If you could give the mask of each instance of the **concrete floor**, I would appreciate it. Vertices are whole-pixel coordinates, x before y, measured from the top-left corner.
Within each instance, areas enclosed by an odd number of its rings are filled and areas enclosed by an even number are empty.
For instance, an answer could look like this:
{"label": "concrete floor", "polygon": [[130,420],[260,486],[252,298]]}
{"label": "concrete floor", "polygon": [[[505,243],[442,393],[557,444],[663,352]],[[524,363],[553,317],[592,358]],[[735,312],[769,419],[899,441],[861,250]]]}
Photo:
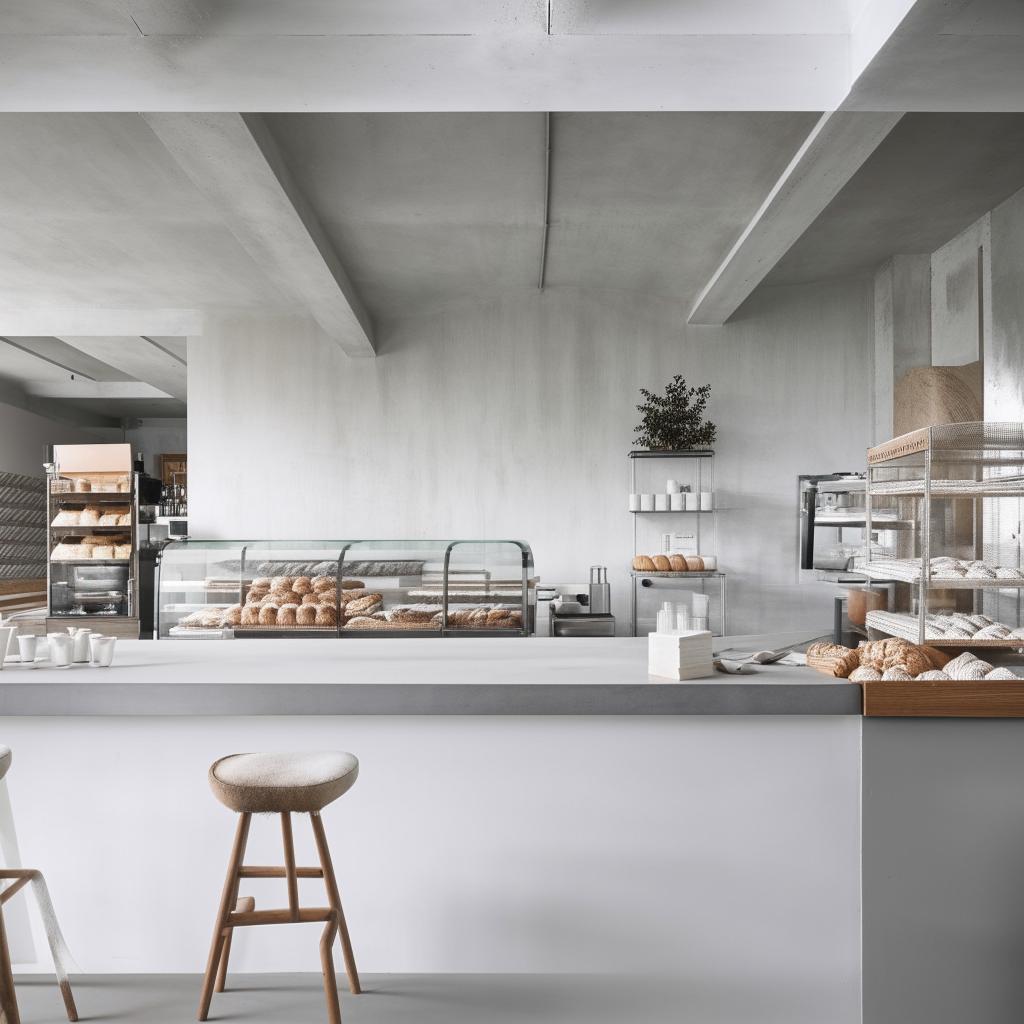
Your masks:
{"label": "concrete floor", "polygon": [[[820,1004],[803,993],[779,991],[766,1000],[766,992],[736,992],[723,978],[704,986],[638,979],[543,975],[371,975],[363,978],[364,994],[354,998],[342,990],[342,1012],[345,1024],[610,1024],[751,1024],[821,1024]],[[127,1024],[184,1024],[194,1020],[201,979],[194,975],[90,975],[72,980],[81,1020]],[[214,997],[209,1020],[257,1024],[326,1024],[325,1004],[318,974],[261,974],[230,977],[228,991]],[[52,979],[34,975],[20,978],[16,984],[23,1024],[59,1024],[64,1020],[62,1003]]]}

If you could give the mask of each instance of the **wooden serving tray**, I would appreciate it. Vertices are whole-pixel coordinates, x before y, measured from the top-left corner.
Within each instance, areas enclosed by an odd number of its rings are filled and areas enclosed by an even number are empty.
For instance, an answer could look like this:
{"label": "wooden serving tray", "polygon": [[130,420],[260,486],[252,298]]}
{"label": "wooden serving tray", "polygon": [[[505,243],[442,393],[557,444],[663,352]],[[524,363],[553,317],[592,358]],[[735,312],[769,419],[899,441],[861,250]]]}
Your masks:
{"label": "wooden serving tray", "polygon": [[865,717],[957,717],[1008,718],[1024,717],[1024,679],[1008,680],[948,681],[944,680],[868,681],[863,683],[863,712]]}

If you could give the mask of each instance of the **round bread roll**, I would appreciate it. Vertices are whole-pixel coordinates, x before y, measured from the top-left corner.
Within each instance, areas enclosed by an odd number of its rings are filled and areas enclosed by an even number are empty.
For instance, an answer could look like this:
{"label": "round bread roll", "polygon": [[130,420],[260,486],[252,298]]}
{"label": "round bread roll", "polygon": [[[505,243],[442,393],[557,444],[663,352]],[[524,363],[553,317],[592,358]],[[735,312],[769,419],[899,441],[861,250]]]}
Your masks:
{"label": "round bread roll", "polygon": [[269,590],[261,588],[250,588],[246,596],[246,604],[258,604],[267,597],[269,596]]}
{"label": "round bread roll", "polygon": [[341,583],[341,588],[344,590],[350,590],[365,589],[365,583],[359,580],[351,579],[343,579]]}
{"label": "round bread roll", "polygon": [[263,626],[274,626],[277,622],[278,605],[274,603],[266,603],[261,606],[259,614],[259,624]]}
{"label": "round bread roll", "polygon": [[292,626],[296,624],[296,617],[298,605],[294,603],[290,603],[281,606],[278,610],[276,624],[279,626]]}
{"label": "round bread roll", "polygon": [[299,626],[310,626],[315,625],[317,609],[313,603],[307,603],[298,607],[296,611],[296,624]]}
{"label": "round bread roll", "polygon": [[271,590],[281,590],[290,591],[296,577],[290,576],[276,576],[271,579]]}
{"label": "round bread roll", "polygon": [[290,604],[301,605],[305,595],[294,590],[285,593],[285,599],[281,604]]}
{"label": "round bread roll", "polygon": [[334,606],[326,604],[317,604],[316,609],[315,625],[320,626],[337,626],[337,612]]}
{"label": "round bread roll", "polygon": [[259,600],[260,607],[262,607],[273,605],[278,608],[283,601],[282,601],[279,593],[271,592]]}
{"label": "round bread roll", "polygon": [[246,605],[242,610],[240,624],[244,626],[255,626],[259,624],[260,609],[256,604]]}
{"label": "round bread roll", "polygon": [[988,680],[1016,680],[1020,678],[1012,671],[1008,668],[1000,666],[994,668],[984,677]]}
{"label": "round bread roll", "polygon": [[669,555],[670,571],[677,572],[682,572],[687,570],[686,559],[681,554]]}
{"label": "round bread roll", "polygon": [[705,571],[703,559],[698,556],[686,556],[685,561],[686,561],[687,571],[694,572],[700,572]]}
{"label": "round bread roll", "polygon": [[228,608],[224,615],[223,622],[225,626],[237,626],[242,624],[242,606],[236,604]]}
{"label": "round bread roll", "polygon": [[906,671],[899,667],[892,667],[887,669],[883,672],[881,677],[883,681],[910,681],[913,677]]}
{"label": "round bread roll", "polygon": [[336,608],[338,604],[337,594],[334,590],[323,590],[315,594],[317,604],[328,604]]}
{"label": "round bread roll", "polygon": [[948,680],[951,678],[945,671],[929,669],[916,675],[916,679],[924,681],[943,681]]}
{"label": "round bread roll", "polygon": [[271,587],[271,579],[268,577],[259,577],[254,579],[250,585],[251,589],[259,588],[269,590]]}
{"label": "round bread roll", "polygon": [[301,606],[315,606],[320,600],[319,595],[313,592],[311,592],[302,596]]}
{"label": "round bread roll", "polygon": [[274,600],[279,606],[288,603],[298,603],[293,601],[292,591],[290,589],[274,588],[270,591],[268,596]]}
{"label": "round bread roll", "polygon": [[867,665],[862,665],[852,671],[848,677],[850,682],[859,683],[869,681],[876,681],[881,679],[883,675],[876,669]]}
{"label": "round bread roll", "polygon": [[655,555],[650,558],[656,571],[670,571],[670,560],[664,555]]}
{"label": "round bread roll", "polygon": [[327,589],[335,589],[336,585],[336,577],[325,575],[319,575],[314,577],[310,580],[312,591],[317,592]]}
{"label": "round bread roll", "polygon": [[292,591],[302,596],[312,592],[313,589],[310,578],[306,576],[298,576],[295,580],[292,586]]}
{"label": "round bread roll", "polygon": [[654,563],[650,557],[646,555],[639,555],[634,557],[633,562],[633,569],[639,572],[650,572],[655,570]]}

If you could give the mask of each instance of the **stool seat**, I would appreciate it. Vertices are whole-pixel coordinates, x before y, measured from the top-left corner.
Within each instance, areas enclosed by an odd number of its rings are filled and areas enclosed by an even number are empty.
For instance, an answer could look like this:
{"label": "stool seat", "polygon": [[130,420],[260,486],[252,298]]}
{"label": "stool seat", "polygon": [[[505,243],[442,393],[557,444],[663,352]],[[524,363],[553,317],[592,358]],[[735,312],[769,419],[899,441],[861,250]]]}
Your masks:
{"label": "stool seat", "polygon": [[0,779],[3,779],[10,767],[12,759],[12,752],[10,748],[4,745],[0,744]]}
{"label": "stool seat", "polygon": [[311,813],[319,811],[350,789],[358,777],[358,758],[347,752],[313,752],[309,753],[245,753],[230,755],[215,761],[209,772],[209,781],[214,794],[225,806],[239,813]]}

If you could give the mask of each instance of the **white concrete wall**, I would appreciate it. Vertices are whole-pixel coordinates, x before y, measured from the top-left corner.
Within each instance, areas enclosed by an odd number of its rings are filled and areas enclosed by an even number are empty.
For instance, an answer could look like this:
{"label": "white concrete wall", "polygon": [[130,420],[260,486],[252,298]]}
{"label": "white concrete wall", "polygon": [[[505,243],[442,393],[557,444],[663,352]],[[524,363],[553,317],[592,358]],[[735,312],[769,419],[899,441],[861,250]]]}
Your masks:
{"label": "white concrete wall", "polygon": [[[720,560],[730,575],[731,632],[830,627],[832,589],[797,582],[797,474],[863,468],[869,436],[869,388],[872,309],[870,283],[852,282],[801,288],[763,289],[726,327],[686,327],[685,308],[632,293],[531,292],[380,326],[377,359],[349,360],[306,319],[227,321],[189,343],[190,520],[194,536],[233,538],[438,537],[517,537],[533,545],[539,574],[548,581],[579,580],[594,562],[609,565],[615,612],[624,626],[628,607],[627,573],[632,552],[632,520],[627,511],[629,463],[639,386],[660,389],[676,371],[695,384],[712,384],[711,416],[719,427],[716,462]],[[644,545],[654,546],[667,518],[657,518]]]}
{"label": "white concrete wall", "polygon": [[993,210],[991,214],[991,274],[992,306],[991,331],[984,357],[984,387],[986,419],[1024,421],[1024,283],[1024,189]]}
{"label": "white concrete wall", "polygon": [[987,263],[990,257],[990,215],[986,214],[933,253],[931,257],[932,284],[931,323],[932,364],[938,366],[960,366],[978,361],[983,347],[981,334],[988,332],[991,319],[991,294],[985,283],[988,278]]}
{"label": "white concrete wall", "polygon": [[102,432],[110,439],[130,443],[133,452],[143,452],[147,472],[154,476],[159,476],[159,455],[164,454],[179,454],[187,451],[187,420],[183,418],[147,418],[130,420],[131,426],[123,429],[111,429]]}
{"label": "white concrete wall", "polygon": [[92,432],[66,423],[58,422],[20,407],[0,401],[0,471],[14,472],[32,476],[42,476],[47,444],[59,443],[93,443],[102,439],[100,431]]}
{"label": "white concrete wall", "polygon": [[[691,985],[701,1005],[745,1004],[750,1012],[727,1019],[826,1021],[830,1024],[860,1024],[859,717],[642,717],[6,719],[2,737],[16,752],[8,780],[25,862],[44,869],[72,950],[86,972],[197,972],[203,967],[235,822],[207,788],[206,768],[218,755],[246,749],[352,749],[362,762],[358,784],[324,814],[358,962],[363,972],[663,972]],[[233,946],[232,967],[238,971],[317,971],[318,926],[240,931]],[[255,819],[248,863],[280,863],[280,826],[274,818]],[[264,909],[285,905],[284,883],[245,883]],[[316,863],[307,823],[295,819],[298,862]],[[323,890],[316,881],[302,883],[303,900],[315,906]],[[771,1011],[782,1003],[804,1007],[796,1017]],[[73,788],[87,764],[88,799]]]}

